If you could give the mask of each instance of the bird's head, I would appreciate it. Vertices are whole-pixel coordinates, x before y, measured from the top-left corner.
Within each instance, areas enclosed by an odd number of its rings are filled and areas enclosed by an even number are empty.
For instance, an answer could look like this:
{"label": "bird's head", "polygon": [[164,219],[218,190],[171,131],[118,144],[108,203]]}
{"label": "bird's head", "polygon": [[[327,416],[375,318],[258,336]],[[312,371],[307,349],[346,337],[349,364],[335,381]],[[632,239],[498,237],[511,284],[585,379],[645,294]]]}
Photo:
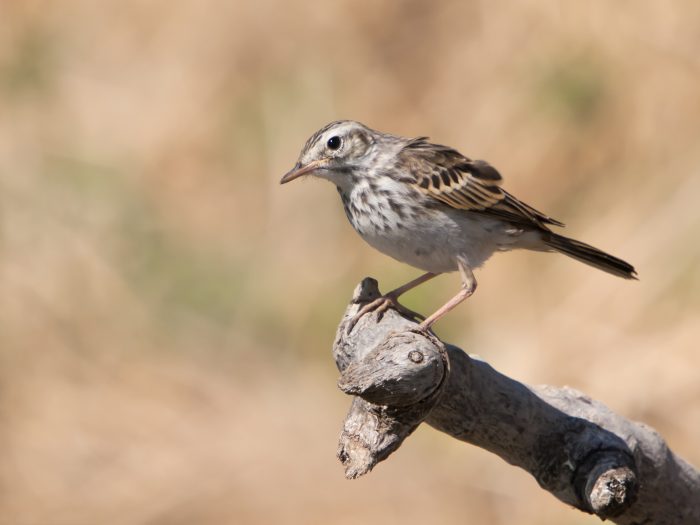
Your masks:
{"label": "bird's head", "polygon": [[361,174],[369,164],[368,160],[375,144],[381,135],[358,122],[352,121],[335,121],[325,126],[310,137],[302,150],[297,163],[294,168],[283,176],[280,183],[284,184],[305,175],[311,175],[329,180],[341,187],[350,184],[352,179]]}

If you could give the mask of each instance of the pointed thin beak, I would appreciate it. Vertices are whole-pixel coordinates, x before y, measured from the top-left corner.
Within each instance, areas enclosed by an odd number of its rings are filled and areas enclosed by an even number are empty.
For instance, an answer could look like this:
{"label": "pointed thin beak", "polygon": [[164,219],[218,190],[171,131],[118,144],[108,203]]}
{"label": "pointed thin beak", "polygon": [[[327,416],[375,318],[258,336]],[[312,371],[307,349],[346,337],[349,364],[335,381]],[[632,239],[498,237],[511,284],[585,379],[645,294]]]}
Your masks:
{"label": "pointed thin beak", "polygon": [[325,162],[321,160],[317,160],[311,162],[305,166],[301,166],[301,164],[297,163],[294,168],[285,174],[280,180],[280,184],[284,184],[289,182],[302,176],[308,174],[321,167]]}

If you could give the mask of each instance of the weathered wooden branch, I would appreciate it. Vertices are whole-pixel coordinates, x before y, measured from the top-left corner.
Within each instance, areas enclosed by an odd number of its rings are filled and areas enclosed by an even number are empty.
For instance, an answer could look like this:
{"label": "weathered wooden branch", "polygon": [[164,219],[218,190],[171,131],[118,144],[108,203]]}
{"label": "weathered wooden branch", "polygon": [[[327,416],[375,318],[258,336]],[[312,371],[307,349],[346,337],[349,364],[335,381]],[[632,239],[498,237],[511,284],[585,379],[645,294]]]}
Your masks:
{"label": "weathered wooden branch", "polygon": [[346,331],[347,323],[363,304],[379,296],[377,281],[367,278],[358,286],[339,326],[334,347],[334,356],[341,375],[338,387],[354,397],[341,434],[338,453],[348,478],[355,478],[369,472],[377,463],[388,457],[423,420],[440,431],[493,452],[508,462],[529,471],[541,486],[562,501],[581,510],[621,524],[700,524],[700,472],[673,453],[659,434],[646,425],[624,419],[603,405],[572,389],[524,385],[497,372],[485,362],[470,357],[460,349],[415,330],[415,323],[389,309],[378,323],[376,314],[365,315],[348,335]]}

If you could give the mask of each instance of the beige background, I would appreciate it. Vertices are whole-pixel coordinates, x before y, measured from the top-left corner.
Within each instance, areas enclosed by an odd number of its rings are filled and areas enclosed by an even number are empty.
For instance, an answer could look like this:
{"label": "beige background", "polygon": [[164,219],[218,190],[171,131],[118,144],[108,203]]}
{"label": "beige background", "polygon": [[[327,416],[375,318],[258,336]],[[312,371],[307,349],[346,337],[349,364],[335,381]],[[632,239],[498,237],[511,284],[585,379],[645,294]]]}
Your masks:
{"label": "beige background", "polygon": [[[337,389],[330,348],[337,322],[355,284],[370,273],[388,290],[419,273],[370,250],[348,226],[333,186],[317,181],[277,185],[309,135],[331,119],[354,118],[378,129],[406,135],[426,135],[496,165],[513,194],[570,225],[566,232],[635,263],[642,280],[628,283],[559,256],[521,252],[495,256],[478,274],[478,293],[435,328],[439,334],[488,360],[499,370],[525,382],[575,386],[630,418],[651,423],[687,460],[700,465],[700,355],[698,351],[700,292],[700,4],[694,0],[654,1],[285,2],[281,0],[74,1],[50,2],[5,0],[0,6],[0,520],[1,524],[159,524],[375,523],[594,524],[600,521],[569,509],[539,489],[533,479],[484,451],[453,441],[429,428],[420,428],[392,458],[362,480],[346,482],[333,453],[348,400]],[[458,276],[441,277],[406,297],[409,306],[429,313],[456,291]]]}

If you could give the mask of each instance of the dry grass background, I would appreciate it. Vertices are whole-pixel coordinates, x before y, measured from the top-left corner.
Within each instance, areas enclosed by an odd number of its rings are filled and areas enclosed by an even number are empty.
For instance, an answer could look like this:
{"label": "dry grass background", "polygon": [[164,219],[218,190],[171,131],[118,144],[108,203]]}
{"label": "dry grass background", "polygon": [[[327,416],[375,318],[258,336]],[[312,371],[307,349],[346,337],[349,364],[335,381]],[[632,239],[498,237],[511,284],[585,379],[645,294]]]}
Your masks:
{"label": "dry grass background", "polygon": [[[364,479],[347,483],[333,453],[348,400],[336,388],[330,346],[338,319],[356,281],[371,273],[388,289],[418,273],[370,250],[350,229],[331,185],[316,182],[277,186],[309,134],[329,120],[348,117],[402,135],[427,135],[499,167],[510,191],[570,225],[568,232],[634,262],[642,281],[621,281],[561,257],[524,253],[497,256],[477,276],[481,284],[476,296],[437,327],[438,332],[519,380],[577,387],[627,416],[654,425],[680,455],[700,465],[700,270],[700,4],[693,0],[651,1],[378,2],[188,1],[4,1],[0,11],[0,524],[121,524],[392,523],[591,524],[599,521],[571,510],[538,489],[533,479],[489,454],[422,427],[396,454]],[[408,305],[429,312],[453,293],[458,277],[445,276],[410,295]]]}

